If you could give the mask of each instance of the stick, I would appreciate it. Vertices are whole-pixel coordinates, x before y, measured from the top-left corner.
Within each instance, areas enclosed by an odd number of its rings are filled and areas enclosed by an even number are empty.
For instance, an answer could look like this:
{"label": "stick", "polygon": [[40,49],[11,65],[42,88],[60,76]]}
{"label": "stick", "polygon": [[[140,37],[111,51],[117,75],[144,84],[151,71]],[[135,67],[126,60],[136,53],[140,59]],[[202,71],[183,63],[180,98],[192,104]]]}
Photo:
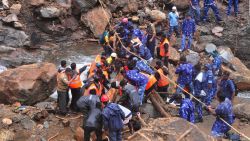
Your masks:
{"label": "stick", "polygon": [[90,39],[85,39],[85,41],[92,42],[99,42],[99,40],[98,39],[88,38]]}
{"label": "stick", "polygon": [[55,117],[62,120],[72,120],[77,119],[83,116],[84,115],[78,115],[80,116],[69,118],[65,118],[57,116]]}
{"label": "stick", "polygon": [[49,138],[47,141],[51,141],[51,140],[59,135],[59,131],[57,134]]}
{"label": "stick", "polygon": [[194,129],[192,128],[189,129],[182,134],[176,141],[180,141]]}

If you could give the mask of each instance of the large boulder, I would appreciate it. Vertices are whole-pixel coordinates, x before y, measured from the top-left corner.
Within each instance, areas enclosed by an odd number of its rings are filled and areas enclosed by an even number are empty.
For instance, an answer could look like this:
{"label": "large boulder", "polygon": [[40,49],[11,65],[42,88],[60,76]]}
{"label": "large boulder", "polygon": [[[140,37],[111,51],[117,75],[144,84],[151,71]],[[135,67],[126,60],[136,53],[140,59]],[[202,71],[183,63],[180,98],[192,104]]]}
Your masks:
{"label": "large boulder", "polygon": [[190,64],[197,65],[199,63],[200,59],[200,57],[198,53],[193,51],[189,51],[189,52],[186,56],[186,58],[187,62],[192,63]]}
{"label": "large boulder", "polygon": [[98,0],[74,0],[73,3],[73,4],[78,10],[82,12],[86,12],[92,8],[97,4]]}
{"label": "large boulder", "polygon": [[49,7],[44,7],[40,9],[40,13],[43,18],[54,18],[59,17],[61,13],[60,9],[59,9],[55,7],[51,7],[53,6]]}
{"label": "large boulder", "polygon": [[107,26],[109,21],[110,21],[111,15],[110,11],[108,9],[104,9],[101,7],[97,7],[89,11],[88,12],[81,15],[81,20],[86,26],[90,28],[90,29],[93,33],[95,37],[99,37],[104,31],[106,27]]}
{"label": "large boulder", "polygon": [[146,7],[145,12],[152,20],[156,20],[161,21],[166,19],[166,14],[163,12],[159,10],[150,10],[148,7],[147,9]]}
{"label": "large boulder", "polygon": [[3,45],[17,48],[19,47],[28,46],[30,42],[29,41],[29,36],[23,31],[17,30],[12,28],[6,27],[3,26],[0,31],[0,45]]}
{"label": "large boulder", "polygon": [[50,63],[41,63],[39,64],[34,64],[21,66],[17,68],[13,69],[9,69],[0,74],[0,103],[4,103],[8,104],[13,103],[20,100],[20,101],[24,101],[25,104],[30,105],[34,104],[40,101],[44,100],[50,96],[56,85],[56,78],[57,70],[55,65]]}
{"label": "large boulder", "polygon": [[171,2],[173,3],[172,4],[176,6],[178,10],[183,10],[189,8],[190,2],[189,0],[175,0]]}
{"label": "large boulder", "polygon": [[169,59],[175,62],[179,61],[180,57],[180,53],[174,48],[170,46],[169,48],[170,54]]}
{"label": "large boulder", "polygon": [[[148,127],[145,127],[138,131],[128,139],[130,140],[141,141],[145,141],[145,137],[147,140],[162,141],[172,141],[181,140],[200,141],[209,141],[214,139],[212,137],[207,135],[195,125],[183,119],[179,118],[157,118],[159,119],[155,119],[149,123]],[[184,136],[180,139],[180,138],[183,134],[187,134],[188,135]]]}
{"label": "large boulder", "polygon": [[250,120],[250,104],[248,103],[240,103],[242,104],[238,104],[234,106],[234,112],[236,117],[239,118],[243,118],[248,120],[249,122]]}
{"label": "large boulder", "polygon": [[227,71],[231,73],[230,77],[234,80],[239,90],[250,90],[250,71],[242,62],[239,58],[235,57],[234,56],[230,48],[221,46],[221,47],[218,48],[220,55],[223,59],[223,63],[224,62],[228,65],[223,65],[222,68],[222,70]]}
{"label": "large boulder", "polygon": [[127,5],[121,10],[125,13],[136,13],[138,10],[138,6],[139,8],[137,0],[128,0],[128,1]]}

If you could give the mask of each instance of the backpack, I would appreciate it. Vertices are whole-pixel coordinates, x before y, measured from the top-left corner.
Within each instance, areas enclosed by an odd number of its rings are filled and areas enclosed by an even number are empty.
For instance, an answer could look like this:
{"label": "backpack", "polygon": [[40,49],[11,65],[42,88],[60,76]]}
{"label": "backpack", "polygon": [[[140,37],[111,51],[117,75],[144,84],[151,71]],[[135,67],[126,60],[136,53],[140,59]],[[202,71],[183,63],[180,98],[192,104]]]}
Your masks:
{"label": "backpack", "polygon": [[107,31],[103,31],[105,32],[101,35],[99,40],[100,44],[104,44],[105,42],[105,37],[109,35],[109,32]]}
{"label": "backpack", "polygon": [[109,110],[109,118],[108,116],[109,121],[108,126],[109,126],[109,130],[121,130],[123,127],[123,121],[121,121],[125,119],[125,116],[123,112],[119,107],[117,104],[113,103],[109,104],[107,107]]}

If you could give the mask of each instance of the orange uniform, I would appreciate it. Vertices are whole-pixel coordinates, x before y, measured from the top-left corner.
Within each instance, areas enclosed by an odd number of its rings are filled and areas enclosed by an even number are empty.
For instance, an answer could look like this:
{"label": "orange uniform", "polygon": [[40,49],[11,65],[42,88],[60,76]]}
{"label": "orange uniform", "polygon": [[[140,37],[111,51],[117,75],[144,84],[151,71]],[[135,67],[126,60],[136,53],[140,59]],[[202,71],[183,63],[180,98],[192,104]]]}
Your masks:
{"label": "orange uniform", "polygon": [[150,75],[143,73],[141,74],[145,75],[148,79],[148,82],[145,89],[146,90],[150,89],[157,81],[157,79],[153,76],[155,75]]}
{"label": "orange uniform", "polygon": [[157,70],[160,75],[160,79],[158,81],[158,87],[163,87],[169,85],[169,81],[164,74],[162,69],[161,68]]}
{"label": "orange uniform", "polygon": [[169,49],[167,53],[166,53],[164,45],[167,43],[169,46],[169,42],[167,38],[165,38],[163,42],[161,42],[159,46],[160,50],[160,56],[165,57],[165,56],[168,57],[170,56],[170,52]]}

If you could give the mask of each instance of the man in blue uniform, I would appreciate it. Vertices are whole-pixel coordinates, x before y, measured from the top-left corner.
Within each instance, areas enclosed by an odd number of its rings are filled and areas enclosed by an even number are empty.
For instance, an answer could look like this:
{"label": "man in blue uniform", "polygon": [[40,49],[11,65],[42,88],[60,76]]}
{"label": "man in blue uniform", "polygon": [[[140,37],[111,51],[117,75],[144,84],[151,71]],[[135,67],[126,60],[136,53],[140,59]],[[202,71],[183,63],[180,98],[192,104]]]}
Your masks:
{"label": "man in blue uniform", "polygon": [[142,44],[136,42],[134,43],[133,44],[133,48],[135,53],[139,55],[139,56],[147,61],[147,63],[151,63],[153,59],[149,49]]}
{"label": "man in blue uniform", "polygon": [[[181,53],[187,46],[187,49],[190,49],[192,42],[193,36],[196,30],[196,27],[194,19],[193,20],[190,14],[188,14],[183,22],[182,29],[182,37],[181,48],[179,50]],[[186,38],[188,38],[188,43],[186,47],[186,44]]]}
{"label": "man in blue uniform", "polygon": [[206,93],[205,101],[206,105],[210,105],[212,101],[212,100],[214,97],[214,91],[215,93],[214,89],[216,88],[214,81],[215,83],[214,78],[214,76],[212,70],[212,68],[210,64],[206,64],[205,67],[204,75],[203,78],[204,82],[204,86],[203,87]]}
{"label": "man in blue uniform", "polygon": [[230,16],[231,14],[231,10],[233,4],[234,7],[234,14],[236,18],[238,14],[238,6],[239,0],[229,0],[228,3],[227,15]]}
{"label": "man in blue uniform", "polygon": [[177,93],[181,93],[183,88],[184,89],[187,85],[188,86],[191,93],[193,94],[193,84],[192,80],[193,66],[192,64],[186,62],[186,57],[184,56],[183,55],[180,59],[180,63],[179,68],[178,66],[175,73],[180,75],[179,76],[177,82],[178,84],[181,88],[178,87],[176,91]]}
{"label": "man in blue uniform", "polygon": [[192,16],[195,20],[196,24],[199,24],[200,20],[200,14],[201,16],[200,9],[199,0],[190,0],[190,7],[189,11]]}
{"label": "man in blue uniform", "polygon": [[177,9],[174,5],[172,8],[172,11],[168,14],[169,22],[169,27],[170,25],[169,30],[168,37],[170,38],[173,32],[175,31],[176,35],[179,36],[179,30],[178,32],[179,28],[179,24],[178,19],[179,19],[179,15],[177,11]]}
{"label": "man in blue uniform", "polygon": [[215,115],[216,115],[217,118],[212,127],[212,129],[211,131],[213,136],[217,138],[219,139],[217,140],[222,140],[223,136],[230,130],[230,127],[219,118],[221,118],[225,120],[228,124],[232,125],[234,121],[233,107],[231,102],[223,93],[219,92],[217,96],[217,98],[219,102],[219,104],[215,110],[210,107],[208,107],[208,110]]}
{"label": "man in blue uniform", "polygon": [[235,94],[235,86],[232,80],[230,78],[229,80],[230,73],[228,72],[224,72],[223,75],[223,77],[219,85],[219,90],[217,91],[221,91],[223,94],[224,95],[229,99],[233,101]]}
{"label": "man in blue uniform", "polygon": [[181,95],[177,95],[176,100],[176,101],[181,103],[179,111],[179,114],[181,118],[185,119],[190,122],[193,123],[195,122],[194,107],[194,105],[190,98],[191,97],[187,94],[185,94],[185,98],[183,100]]}
{"label": "man in blue uniform", "polygon": [[215,15],[217,22],[222,21],[222,20],[219,14],[219,11],[216,5],[215,0],[204,0],[204,14],[203,21],[206,22],[207,21],[209,8],[211,8],[213,11]]}

